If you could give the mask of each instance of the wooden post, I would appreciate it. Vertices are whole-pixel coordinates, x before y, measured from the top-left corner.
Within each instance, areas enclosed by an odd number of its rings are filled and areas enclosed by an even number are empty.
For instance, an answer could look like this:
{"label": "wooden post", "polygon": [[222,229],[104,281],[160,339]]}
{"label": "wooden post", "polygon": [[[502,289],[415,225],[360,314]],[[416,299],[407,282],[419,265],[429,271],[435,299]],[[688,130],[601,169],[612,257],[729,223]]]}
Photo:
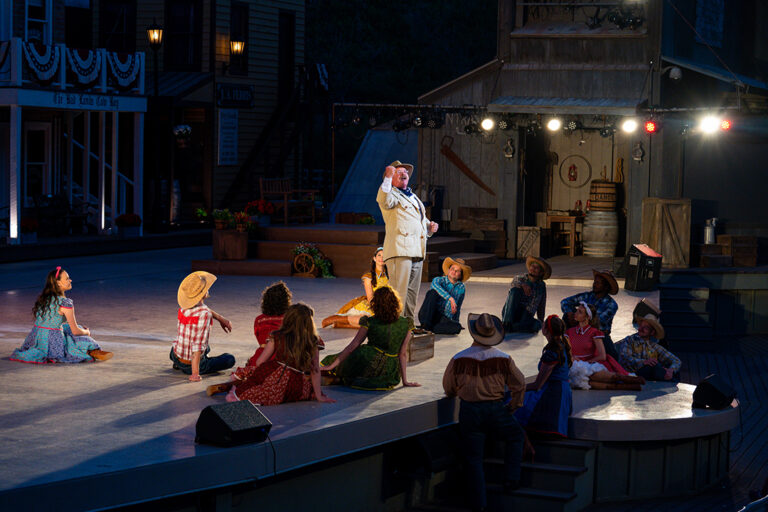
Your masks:
{"label": "wooden post", "polygon": [[83,150],[82,173],[82,178],[83,200],[86,205],[86,214],[89,203],[90,191],[90,179],[91,129],[91,111],[86,111],[82,114],[84,115],[83,130]]}
{"label": "wooden post", "polygon": [[[133,144],[134,148],[133,175],[134,188],[133,199],[133,212],[139,215],[144,219],[143,204],[143,185],[144,131],[144,113],[134,113],[134,131]],[[144,224],[142,221],[139,231],[139,235],[143,237],[143,228]]]}
{"label": "wooden post", "polygon": [[115,224],[115,220],[120,211],[118,211],[117,195],[118,193],[118,178],[117,174],[118,168],[118,149],[119,113],[115,110],[112,114],[112,124],[111,145],[112,149],[111,170],[111,191],[110,198],[111,220],[110,226],[114,232]]}
{"label": "wooden post", "polygon": [[21,165],[22,161],[21,148],[22,110],[19,105],[10,105],[9,139],[9,196],[9,240],[11,244],[18,244],[20,241],[19,224],[21,214],[23,198],[21,194],[21,182],[22,178]]}
{"label": "wooden post", "polygon": [[74,115],[72,112],[68,112],[66,117],[67,143],[67,156],[66,167],[68,188],[67,193],[68,203],[72,206],[73,176],[73,147],[74,149],[73,140],[73,119]]}
{"label": "wooden post", "polygon": [[99,138],[98,157],[99,161],[98,184],[99,223],[99,229],[102,233],[106,228],[106,220],[105,175],[106,157],[105,152],[106,140],[106,113],[102,111],[98,113],[99,123]]}

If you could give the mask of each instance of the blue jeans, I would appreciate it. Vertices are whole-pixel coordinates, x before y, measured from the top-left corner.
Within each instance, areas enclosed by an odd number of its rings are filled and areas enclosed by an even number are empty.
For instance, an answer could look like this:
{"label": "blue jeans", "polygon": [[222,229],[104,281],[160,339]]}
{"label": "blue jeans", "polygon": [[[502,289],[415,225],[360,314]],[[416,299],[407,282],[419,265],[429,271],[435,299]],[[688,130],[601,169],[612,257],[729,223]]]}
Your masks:
{"label": "blue jeans", "polygon": [[[207,347],[205,351],[201,356],[199,367],[199,374],[205,374],[214,373],[231,368],[235,363],[235,358],[231,354],[225,353],[215,357],[209,358],[208,354],[211,348]],[[192,375],[192,370],[191,365],[185,363],[179,360],[172,347],[169,356],[174,365],[174,369],[178,369],[183,373],[187,375]]]}
{"label": "blue jeans", "polygon": [[462,442],[468,467],[468,483],[473,508],[481,508],[487,506],[484,471],[483,467],[484,449],[487,435],[493,435],[505,442],[505,453],[504,457],[505,469],[505,481],[520,481],[520,469],[525,433],[513,415],[504,405],[502,400],[478,402],[468,402],[462,400],[459,415],[459,426],[462,438]]}
{"label": "blue jeans", "polygon": [[541,327],[541,322],[535,319],[533,315],[526,309],[522,303],[522,299],[524,295],[523,289],[514,287],[509,290],[508,296],[502,310],[502,322],[506,332],[537,332]]}
{"label": "blue jeans", "polygon": [[445,316],[444,313],[446,300],[439,295],[435,290],[430,289],[427,293],[418,314],[421,327],[436,334],[459,334],[462,328],[460,323]]}

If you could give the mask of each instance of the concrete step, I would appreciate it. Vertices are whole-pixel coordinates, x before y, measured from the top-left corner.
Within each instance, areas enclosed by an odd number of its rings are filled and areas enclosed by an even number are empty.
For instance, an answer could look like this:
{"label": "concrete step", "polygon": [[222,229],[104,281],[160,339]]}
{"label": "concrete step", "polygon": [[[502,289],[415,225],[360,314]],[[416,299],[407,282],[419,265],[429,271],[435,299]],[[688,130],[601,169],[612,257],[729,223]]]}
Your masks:
{"label": "concrete step", "polygon": [[689,312],[671,311],[664,309],[661,314],[660,320],[665,329],[669,327],[679,326],[711,327],[710,316],[708,312]]}
{"label": "concrete step", "polygon": [[575,501],[576,492],[548,491],[522,487],[509,495],[504,494],[501,484],[487,484],[488,510],[512,510],[544,512],[573,512],[581,510],[582,506]]}
{"label": "concrete step", "polygon": [[536,462],[564,465],[577,466],[584,466],[588,467],[596,449],[596,445],[593,442],[569,439],[563,439],[561,440],[548,440],[534,441],[535,457]]}
{"label": "concrete step", "polygon": [[703,313],[707,311],[707,300],[702,299],[698,300],[677,299],[661,298],[660,301],[660,307],[662,314],[667,313]]}
{"label": "concrete step", "polygon": [[[588,468],[584,466],[576,466],[541,463],[521,463],[521,486],[540,490],[571,491],[576,491],[576,480],[587,473]],[[484,462],[486,481],[494,483],[502,483],[504,478],[504,460],[500,458],[486,458]]]}
{"label": "concrete step", "polygon": [[282,260],[260,260],[256,259],[248,260],[215,260],[192,260],[191,265],[191,270],[194,271],[200,270],[210,272],[216,275],[256,275],[279,276],[291,276],[291,262]]}

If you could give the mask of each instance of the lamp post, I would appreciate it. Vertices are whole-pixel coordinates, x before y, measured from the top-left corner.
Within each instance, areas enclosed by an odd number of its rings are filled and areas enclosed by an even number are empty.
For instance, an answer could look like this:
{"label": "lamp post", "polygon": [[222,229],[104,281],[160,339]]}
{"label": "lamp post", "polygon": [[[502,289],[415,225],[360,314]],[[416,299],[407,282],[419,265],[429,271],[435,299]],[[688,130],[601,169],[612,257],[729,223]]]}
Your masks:
{"label": "lamp post", "polygon": [[233,58],[239,58],[243,55],[244,51],[245,42],[241,40],[237,39],[230,40],[230,60],[229,64],[225,62],[223,65],[223,74],[226,75],[229,68],[231,68]]}
{"label": "lamp post", "polygon": [[159,72],[158,55],[157,53],[160,48],[162,43],[163,28],[157,24],[153,18],[153,23],[148,26],[146,30],[149,44],[154,54],[153,72],[154,88],[154,96],[158,97],[158,88]]}

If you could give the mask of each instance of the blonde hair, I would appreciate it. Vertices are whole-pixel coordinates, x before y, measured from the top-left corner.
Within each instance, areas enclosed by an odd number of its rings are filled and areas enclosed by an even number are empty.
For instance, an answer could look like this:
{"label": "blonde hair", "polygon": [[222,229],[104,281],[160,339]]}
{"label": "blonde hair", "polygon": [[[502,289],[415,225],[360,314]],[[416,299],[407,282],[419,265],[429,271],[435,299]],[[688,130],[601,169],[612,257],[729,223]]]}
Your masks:
{"label": "blonde hair", "polygon": [[285,363],[304,372],[310,372],[314,353],[317,349],[318,335],[313,319],[314,312],[311,307],[303,303],[297,303],[287,307],[281,328],[277,331],[283,339],[284,347]]}

